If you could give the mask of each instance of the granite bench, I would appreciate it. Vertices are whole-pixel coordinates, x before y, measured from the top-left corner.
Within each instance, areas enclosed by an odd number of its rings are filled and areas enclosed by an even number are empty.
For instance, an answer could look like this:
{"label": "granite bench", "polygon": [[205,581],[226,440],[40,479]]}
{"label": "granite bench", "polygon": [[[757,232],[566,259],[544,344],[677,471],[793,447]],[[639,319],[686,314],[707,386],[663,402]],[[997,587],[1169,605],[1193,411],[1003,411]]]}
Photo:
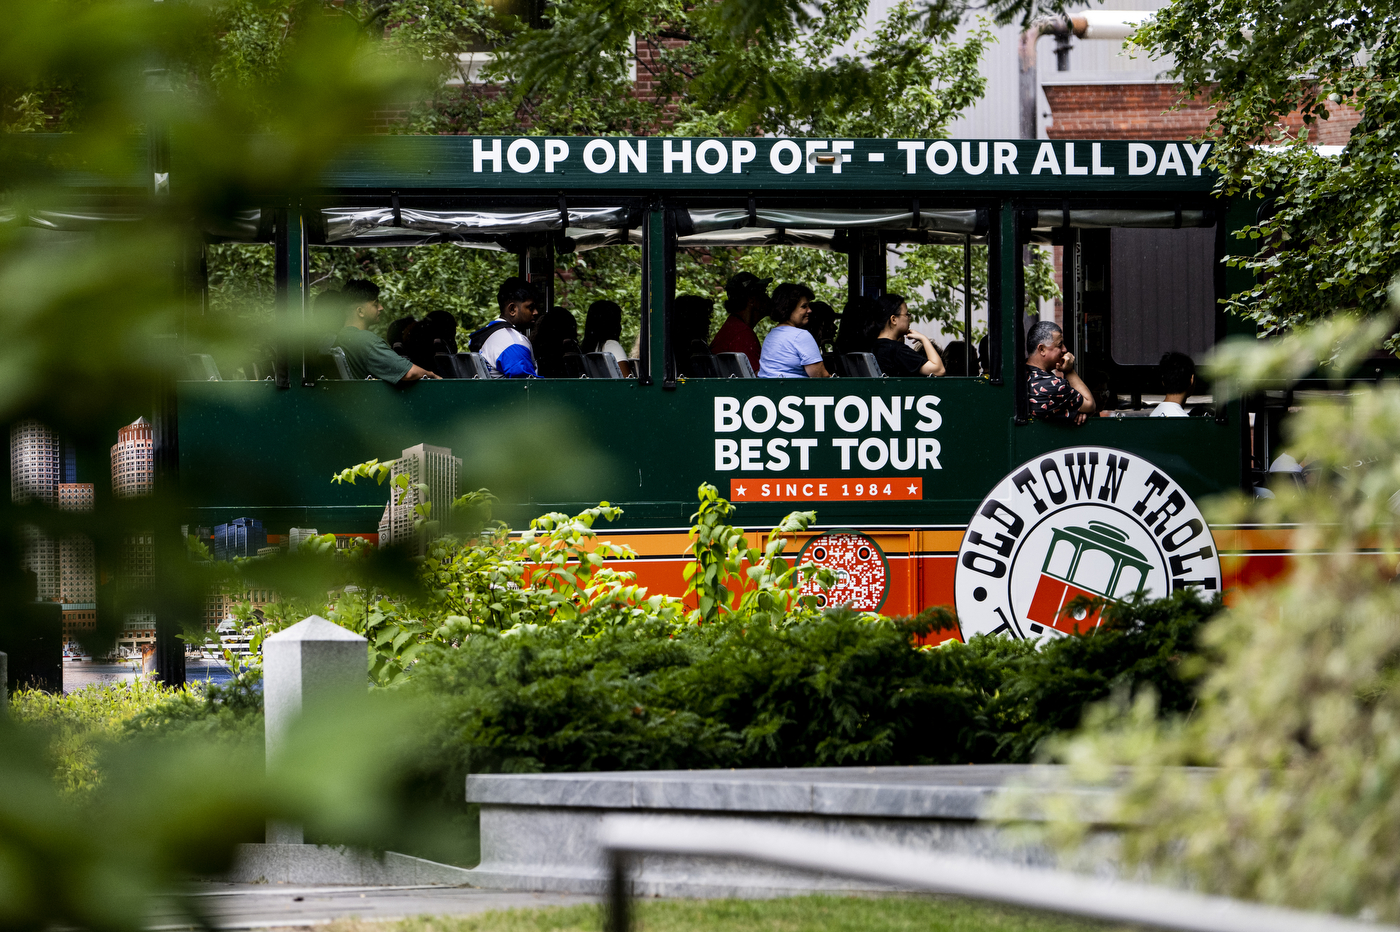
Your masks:
{"label": "granite bench", "polygon": [[[1068,789],[1062,767],[982,765],[480,775],[468,777],[465,797],[480,807],[481,861],[468,882],[476,886],[509,890],[602,893],[606,869],[594,835],[603,816],[612,813],[703,820],[756,820],[846,837],[897,844],[916,850],[977,856],[1025,866],[1064,866],[1028,827],[1041,817],[1032,813],[1024,825],[1009,825],[990,818],[1012,782],[1069,790],[1091,822],[1107,797],[1104,791]],[[843,878],[808,875],[751,863],[723,863],[704,859],[670,856],[644,858],[634,868],[636,894],[655,896],[767,896],[816,891],[873,891],[881,888]],[[1106,826],[1074,867],[1106,876],[1116,876],[1116,832]]]}

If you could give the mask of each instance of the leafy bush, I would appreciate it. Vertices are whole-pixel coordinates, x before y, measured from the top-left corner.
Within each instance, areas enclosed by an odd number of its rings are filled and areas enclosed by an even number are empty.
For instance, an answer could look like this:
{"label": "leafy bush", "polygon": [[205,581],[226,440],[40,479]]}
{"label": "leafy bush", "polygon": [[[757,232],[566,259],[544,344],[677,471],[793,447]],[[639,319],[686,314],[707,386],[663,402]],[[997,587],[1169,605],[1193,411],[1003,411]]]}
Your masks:
{"label": "leafy bush", "polygon": [[454,786],[461,773],[693,768],[1016,762],[1030,760],[1047,736],[1077,725],[1085,704],[1146,686],[1167,698],[1163,711],[1184,711],[1192,702],[1188,685],[1177,677],[1201,623],[1220,607],[1186,592],[1158,602],[1131,602],[1107,613],[1104,625],[1094,635],[1060,639],[1038,650],[1033,644],[986,636],[926,649],[918,639],[954,622],[947,610],[930,610],[913,619],[886,620],[841,609],[783,626],[736,616],[678,628],[645,621],[582,633],[578,622],[476,634],[455,649],[438,647],[423,655],[412,685],[439,699],[441,767]]}
{"label": "leafy bush", "polygon": [[45,757],[59,787],[66,793],[82,793],[92,789],[101,781],[97,764],[102,749],[124,736],[127,724],[148,710],[188,690],[172,689],[145,679],[139,679],[134,682],[94,685],[66,694],[56,694],[30,689],[19,689],[10,697],[10,715],[13,720],[30,726],[45,738]]}
{"label": "leafy bush", "polygon": [[118,742],[137,736],[174,736],[247,742],[262,747],[262,703],[259,670],[244,671],[228,684],[197,683],[171,689],[143,677],[130,682],[93,685],[62,695],[21,688],[11,698],[10,717],[47,739],[45,757],[60,788],[67,793],[88,793],[101,783],[100,759],[104,751]]}
{"label": "leafy bush", "polygon": [[[1394,921],[1400,918],[1395,876],[1400,869],[1400,678],[1400,590],[1392,576],[1400,550],[1400,441],[1400,388],[1387,382],[1352,385],[1344,395],[1311,399],[1287,422],[1290,454],[1311,465],[1308,484],[1280,489],[1267,501],[1236,500],[1216,508],[1222,522],[1296,526],[1290,574],[1271,585],[1253,588],[1204,628],[1200,639],[1213,658],[1197,686],[1198,704],[1189,716],[1162,716],[1163,703],[1148,692],[1095,709],[1082,733],[1055,748],[1083,780],[1121,781],[1111,818],[1128,827],[1124,851],[1131,864],[1207,892]],[[1361,360],[1394,327],[1395,317],[1360,320],[1339,317],[1281,341],[1238,345],[1217,357],[1217,383],[1285,385],[1323,358]],[[1089,827],[1067,823],[1066,841],[1074,843]],[[1186,770],[1189,765],[1209,765],[1208,772]]]}

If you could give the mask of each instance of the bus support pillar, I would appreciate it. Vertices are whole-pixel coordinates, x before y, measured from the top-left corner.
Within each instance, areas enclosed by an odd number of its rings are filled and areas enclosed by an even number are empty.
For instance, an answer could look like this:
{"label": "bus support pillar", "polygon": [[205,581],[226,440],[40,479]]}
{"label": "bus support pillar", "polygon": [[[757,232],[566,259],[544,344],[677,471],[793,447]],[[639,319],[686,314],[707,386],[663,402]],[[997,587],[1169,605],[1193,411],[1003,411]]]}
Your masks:
{"label": "bus support pillar", "polygon": [[540,309],[541,313],[546,312],[554,305],[554,251],[552,242],[545,242],[538,245],[528,245],[519,254],[519,277],[533,285],[541,293],[543,305]]}
{"label": "bus support pillar", "polygon": [[277,387],[284,388],[304,384],[307,377],[304,331],[309,294],[309,256],[304,219],[299,206],[294,203],[287,208],[277,211],[275,223],[275,278],[276,306],[282,336],[277,345],[274,370]]}
{"label": "bus support pillar", "polygon": [[848,257],[848,284],[849,298],[860,297],[876,298],[885,293],[887,282],[886,247],[878,234],[863,233],[853,239]]}

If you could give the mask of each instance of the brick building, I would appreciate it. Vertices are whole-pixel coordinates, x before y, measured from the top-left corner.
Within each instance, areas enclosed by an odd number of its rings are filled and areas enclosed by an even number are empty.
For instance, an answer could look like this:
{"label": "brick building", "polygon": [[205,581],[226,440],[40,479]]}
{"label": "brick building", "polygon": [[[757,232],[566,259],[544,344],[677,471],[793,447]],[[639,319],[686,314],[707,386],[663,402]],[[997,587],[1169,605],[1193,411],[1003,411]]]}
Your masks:
{"label": "brick building", "polygon": [[[1214,110],[1201,97],[1191,101],[1182,109],[1174,109],[1179,96],[1178,85],[1153,81],[1105,83],[1056,82],[1052,77],[1041,83],[1052,119],[1045,131],[1049,139],[1185,139],[1206,135]],[[1344,105],[1330,105],[1331,116],[1310,129],[1309,142],[1322,145],[1344,145],[1360,118],[1360,112]],[[1295,136],[1303,127],[1301,116],[1295,112],[1284,121],[1283,127]]]}

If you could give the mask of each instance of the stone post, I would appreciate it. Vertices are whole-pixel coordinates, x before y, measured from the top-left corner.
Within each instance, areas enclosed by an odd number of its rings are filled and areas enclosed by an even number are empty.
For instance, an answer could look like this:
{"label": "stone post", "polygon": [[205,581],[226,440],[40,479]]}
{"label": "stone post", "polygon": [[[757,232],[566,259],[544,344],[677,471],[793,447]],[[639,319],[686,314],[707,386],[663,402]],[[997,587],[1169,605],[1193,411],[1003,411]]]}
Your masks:
{"label": "stone post", "polygon": [[[366,639],[317,615],[313,615],[267,639],[263,644],[263,663],[266,753],[270,762],[280,750],[289,727],[305,707],[321,704],[339,695],[368,691],[368,663]],[[302,844],[304,839],[301,826],[282,823],[268,823],[267,844]]]}

